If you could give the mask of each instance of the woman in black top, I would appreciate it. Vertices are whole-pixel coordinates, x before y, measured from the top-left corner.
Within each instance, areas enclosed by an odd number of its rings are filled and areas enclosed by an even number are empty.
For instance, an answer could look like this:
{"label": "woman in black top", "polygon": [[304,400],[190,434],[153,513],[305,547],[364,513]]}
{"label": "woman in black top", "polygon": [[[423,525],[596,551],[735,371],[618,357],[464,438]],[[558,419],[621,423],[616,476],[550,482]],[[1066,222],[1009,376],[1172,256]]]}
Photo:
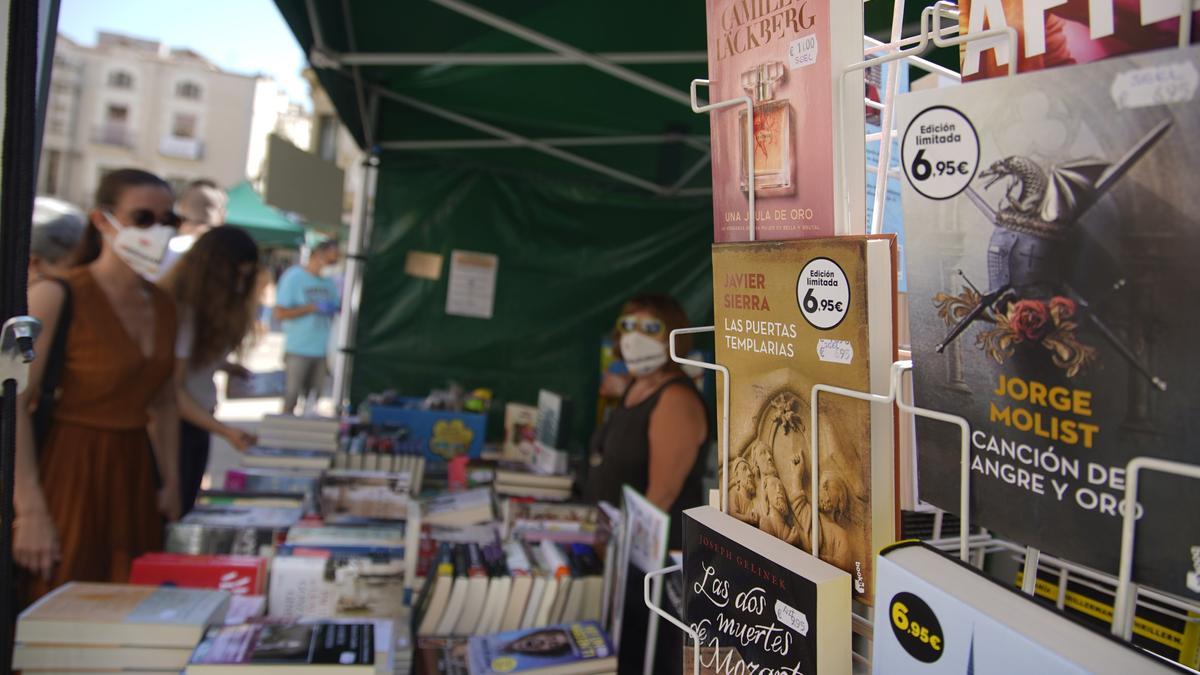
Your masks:
{"label": "woman in black top", "polygon": [[[705,404],[688,376],[669,359],[668,342],[670,331],[688,326],[686,314],[673,298],[663,295],[644,295],[629,300],[623,308],[614,333],[615,355],[626,363],[631,379],[619,405],[592,437],[590,452],[593,465],[588,478],[585,495],[592,501],[604,500],[620,506],[622,485],[628,484],[672,517],[668,542],[670,549],[681,548],[682,510],[703,504],[704,449],[708,441],[708,422]],[[630,570],[627,581],[619,662],[619,673],[642,673],[648,613],[642,601],[642,576]],[[672,630],[659,631],[658,653],[666,657],[656,661],[655,673],[678,672],[682,645]],[[680,339],[676,349],[687,354],[688,341]]]}
{"label": "woman in black top", "polygon": [[[708,442],[708,422],[704,403],[689,377],[670,359],[667,343],[670,331],[687,325],[686,313],[673,298],[663,295],[643,295],[630,300],[624,305],[615,329],[614,342],[615,356],[625,362],[631,377],[620,404],[592,437],[590,450],[593,466],[589,474],[587,495],[592,501],[605,500],[620,505],[622,484],[627,484],[645,495],[648,500],[671,515],[672,521],[669,546],[679,548],[681,510],[702,504],[703,449]],[[678,352],[687,353],[688,346],[682,338],[677,346]]]}

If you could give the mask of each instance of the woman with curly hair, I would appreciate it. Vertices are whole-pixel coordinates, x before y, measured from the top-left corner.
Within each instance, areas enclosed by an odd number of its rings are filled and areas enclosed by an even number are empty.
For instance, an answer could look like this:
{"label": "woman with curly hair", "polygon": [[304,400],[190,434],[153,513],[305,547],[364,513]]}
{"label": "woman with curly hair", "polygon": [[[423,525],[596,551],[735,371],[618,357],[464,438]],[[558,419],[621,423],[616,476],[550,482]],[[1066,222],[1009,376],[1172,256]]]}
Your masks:
{"label": "woman with curly hair", "polygon": [[203,234],[159,283],[173,297],[178,308],[179,326],[175,350],[175,374],[181,420],[180,441],[180,494],[183,514],[193,506],[206,469],[212,433],[224,437],[236,450],[243,451],[256,442],[255,437],[246,431],[221,422],[214,417],[217,395],[213,377],[217,370],[224,370],[232,376],[247,376],[245,368],[228,362],[228,356],[239,351],[254,327],[258,304],[259,250],[256,243],[244,230],[231,226],[216,227]]}

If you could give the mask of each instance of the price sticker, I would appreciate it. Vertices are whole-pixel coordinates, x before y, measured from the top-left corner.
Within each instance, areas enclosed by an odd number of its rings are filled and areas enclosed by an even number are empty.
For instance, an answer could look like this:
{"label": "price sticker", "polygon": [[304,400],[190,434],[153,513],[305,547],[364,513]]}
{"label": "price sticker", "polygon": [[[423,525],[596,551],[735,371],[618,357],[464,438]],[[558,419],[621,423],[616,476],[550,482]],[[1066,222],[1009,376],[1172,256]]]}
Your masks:
{"label": "price sticker", "polygon": [[964,191],[973,179],[978,168],[980,154],[978,136],[971,122],[960,111],[944,106],[935,106],[922,111],[912,121],[905,132],[901,148],[901,161],[908,182],[917,192],[928,198],[938,200],[950,199]]}
{"label": "price sticker", "polygon": [[806,321],[815,328],[822,330],[829,330],[839,325],[848,313],[851,299],[848,280],[844,271],[832,260],[819,256],[808,262],[802,270],[797,281],[797,302]]}
{"label": "price sticker", "polygon": [[890,621],[893,633],[900,644],[911,656],[924,663],[932,663],[941,658],[945,647],[945,640],[941,625],[930,606],[916,595],[908,592],[902,592],[894,596],[888,608]]}

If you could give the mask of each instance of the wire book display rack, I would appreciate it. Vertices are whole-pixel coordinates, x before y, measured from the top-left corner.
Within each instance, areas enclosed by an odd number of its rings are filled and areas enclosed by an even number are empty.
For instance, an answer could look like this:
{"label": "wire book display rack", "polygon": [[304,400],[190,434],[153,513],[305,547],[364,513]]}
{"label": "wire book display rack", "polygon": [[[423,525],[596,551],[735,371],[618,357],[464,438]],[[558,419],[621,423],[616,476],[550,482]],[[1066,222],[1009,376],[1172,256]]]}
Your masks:
{"label": "wire book display rack", "polygon": [[[918,501],[918,510],[935,512],[933,537],[927,543],[945,551],[956,551],[961,560],[982,569],[986,554],[1011,554],[1023,563],[1021,591],[1032,596],[1036,593],[1039,568],[1057,575],[1056,607],[1061,610],[1065,607],[1068,584],[1076,584],[1115,596],[1110,630],[1113,635],[1128,642],[1133,638],[1136,608],[1142,607],[1188,623],[1200,623],[1200,604],[1136,585],[1132,576],[1136,542],[1136,509],[1126,509],[1123,515],[1119,570],[1116,577],[1042,553],[1037,549],[998,538],[984,530],[971,534],[970,426],[966,418],[916,406],[904,399],[906,373],[911,377],[912,361],[903,360],[893,363],[886,391],[862,392],[824,384],[814,384],[809,400],[811,428],[818,428],[818,396],[843,396],[876,404],[893,405],[901,415],[901,424],[911,424],[915,416],[959,426],[961,444],[960,463],[959,536],[942,537],[943,511]],[[845,68],[836,86],[842,94],[848,73],[901,60],[928,72],[960,83],[960,74],[920,57],[932,46],[947,47],[976,42],[1008,43],[1008,76],[1016,74],[1018,35],[1012,27],[991,29],[960,36],[957,5],[944,0],[922,10],[919,34],[903,37],[904,0],[894,0],[890,41],[886,43],[864,35],[864,59]],[[882,232],[888,179],[892,172],[892,139],[896,138],[894,106],[899,82],[897,68],[890,68],[878,103],[866,98],[863,104],[880,112],[882,131],[866,135],[867,142],[879,141],[878,165],[866,166],[865,158],[841,157],[841,175],[835,177],[837,209],[847,223],[854,194],[866,194],[865,176],[874,172],[873,209],[865,230],[872,235]],[[729,370],[723,365],[684,358],[676,352],[675,339],[682,334],[715,333],[714,325],[672,331],[670,338],[670,356],[675,363],[713,371],[721,377],[720,435],[717,440],[720,466],[719,509],[728,513],[729,419]],[[1137,503],[1141,475],[1149,471],[1200,480],[1200,466],[1148,457],[1135,457],[1126,466],[1125,503]],[[685,633],[691,640],[693,673],[700,673],[700,646],[695,630],[653,602],[652,588],[667,575],[682,572],[681,563],[645,574],[644,601],[651,612]],[[855,673],[871,671],[870,648],[874,626],[871,608],[855,604],[852,624],[858,638],[853,656]],[[748,96],[701,104],[697,97],[698,87],[710,85],[707,79],[697,79],[690,84],[692,110],[703,114],[730,107],[744,107],[751,115],[753,103]],[[812,513],[818,513],[818,435],[813,433],[810,445]],[[1189,46],[1193,0],[1180,0],[1179,47]],[[756,240],[754,184],[749,188],[749,240]],[[845,117],[836,120],[835,138],[847,138]],[[812,550],[818,550],[818,518],[811,522]],[[748,171],[754,175],[753,152],[748,152]],[[845,153],[845,144],[836,143],[835,152]],[[913,448],[901,448],[901,452],[914,453]]]}

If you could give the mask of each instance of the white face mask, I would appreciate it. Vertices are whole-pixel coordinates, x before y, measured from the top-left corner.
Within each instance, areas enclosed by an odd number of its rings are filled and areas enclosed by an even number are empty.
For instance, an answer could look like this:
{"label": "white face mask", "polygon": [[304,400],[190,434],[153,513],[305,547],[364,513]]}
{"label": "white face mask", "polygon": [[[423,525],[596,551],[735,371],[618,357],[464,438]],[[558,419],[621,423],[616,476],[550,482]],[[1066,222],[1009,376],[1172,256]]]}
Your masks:
{"label": "white face mask", "polygon": [[158,272],[171,239],[175,234],[175,229],[169,226],[157,223],[145,228],[123,226],[110,212],[104,212],[106,219],[117,231],[116,235],[109,239],[116,255],[138,274],[148,278],[154,277]]}
{"label": "white face mask", "polygon": [[630,373],[638,377],[647,375],[660,369],[668,360],[667,348],[665,344],[656,339],[639,332],[624,333],[620,338],[620,347],[621,355]]}

